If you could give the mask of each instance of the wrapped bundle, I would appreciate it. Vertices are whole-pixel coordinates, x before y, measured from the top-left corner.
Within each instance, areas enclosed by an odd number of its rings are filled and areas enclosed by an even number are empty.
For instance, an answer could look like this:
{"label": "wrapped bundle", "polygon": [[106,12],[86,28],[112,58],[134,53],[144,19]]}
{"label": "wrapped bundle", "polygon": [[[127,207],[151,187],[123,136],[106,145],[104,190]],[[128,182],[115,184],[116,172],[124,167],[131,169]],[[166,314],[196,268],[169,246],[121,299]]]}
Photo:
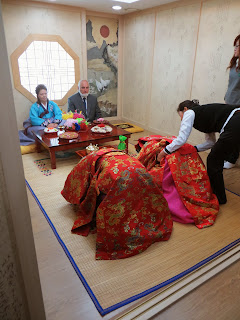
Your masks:
{"label": "wrapped bundle", "polygon": [[77,110],[75,110],[75,113],[73,115],[73,119],[85,119],[84,115],[83,115],[81,110],[80,113],[77,113]]}
{"label": "wrapped bundle", "polygon": [[65,126],[67,130],[75,130],[76,126],[74,125],[79,123],[78,122],[77,119],[74,119],[68,118],[65,123]]}
{"label": "wrapped bundle", "polygon": [[67,113],[63,113],[62,115],[62,119],[64,120],[73,119],[73,114],[71,111]]}

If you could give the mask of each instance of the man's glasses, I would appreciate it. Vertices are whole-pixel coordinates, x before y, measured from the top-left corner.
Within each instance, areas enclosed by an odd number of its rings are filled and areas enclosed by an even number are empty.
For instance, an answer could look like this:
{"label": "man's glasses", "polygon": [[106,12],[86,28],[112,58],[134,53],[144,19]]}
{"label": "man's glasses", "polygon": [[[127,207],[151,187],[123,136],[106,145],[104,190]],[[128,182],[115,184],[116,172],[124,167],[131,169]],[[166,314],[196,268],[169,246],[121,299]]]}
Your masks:
{"label": "man's glasses", "polygon": [[234,48],[237,49],[240,45],[235,45]]}

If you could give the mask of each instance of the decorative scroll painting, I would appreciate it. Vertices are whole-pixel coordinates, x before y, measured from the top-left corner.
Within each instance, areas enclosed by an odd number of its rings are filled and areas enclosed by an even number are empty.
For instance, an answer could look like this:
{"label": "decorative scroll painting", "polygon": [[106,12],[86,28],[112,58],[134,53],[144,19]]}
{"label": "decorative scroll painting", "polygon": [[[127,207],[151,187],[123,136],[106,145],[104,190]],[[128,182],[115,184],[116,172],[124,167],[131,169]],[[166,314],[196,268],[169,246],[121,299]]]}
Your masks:
{"label": "decorative scroll painting", "polygon": [[87,17],[87,24],[86,28],[87,34],[87,48],[88,70],[88,79],[90,86],[90,93],[97,96],[100,109],[103,117],[110,117],[117,116],[117,92],[118,84],[117,80],[118,72],[118,20],[100,17]]}

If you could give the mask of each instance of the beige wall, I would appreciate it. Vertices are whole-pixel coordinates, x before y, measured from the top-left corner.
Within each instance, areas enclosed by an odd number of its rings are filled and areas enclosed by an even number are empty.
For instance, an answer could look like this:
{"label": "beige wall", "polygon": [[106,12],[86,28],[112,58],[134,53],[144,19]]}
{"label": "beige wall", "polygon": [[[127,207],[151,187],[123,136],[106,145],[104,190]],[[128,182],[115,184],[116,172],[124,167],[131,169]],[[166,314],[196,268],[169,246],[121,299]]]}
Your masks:
{"label": "beige wall", "polygon": [[[13,52],[29,34],[41,34],[60,35],[63,39],[73,50],[80,57],[80,77],[86,77],[87,75],[83,73],[85,61],[83,61],[84,57],[82,53],[82,48],[86,48],[86,45],[82,45],[82,13],[80,9],[76,12],[57,7],[55,10],[46,6],[34,6],[19,4],[3,3],[3,15],[7,46],[9,57]],[[32,103],[24,96],[13,87],[14,100],[17,118],[18,128],[22,128],[22,123],[29,115],[29,110]],[[64,110],[67,110],[67,105],[63,106],[59,106]]]}
{"label": "beige wall", "polygon": [[124,43],[123,48],[123,92],[122,97],[123,101],[122,116],[127,119],[132,120],[142,125],[147,125],[147,116],[151,108],[150,104],[151,98],[151,84],[153,57],[154,39],[155,17],[154,13],[124,19],[124,32],[123,39]]}
{"label": "beige wall", "polygon": [[12,230],[12,226],[8,216],[9,212],[9,205],[7,200],[6,189],[6,185],[4,179],[4,174],[1,161],[0,157],[0,294],[1,298],[0,305],[0,319],[14,319],[17,313],[20,320],[29,319],[29,317],[24,289],[22,289],[23,285],[22,276],[19,265],[16,258],[16,251],[14,245],[15,241]]}
{"label": "beige wall", "polygon": [[[151,95],[151,115],[149,121],[149,125],[155,130],[161,130],[165,134],[177,134],[176,130],[179,126],[179,120],[176,116],[176,107],[180,101],[187,100],[190,96],[191,84],[193,71],[194,57],[197,36],[198,24],[199,4],[181,7],[165,11],[160,11],[156,13],[156,26],[154,52]],[[172,131],[174,127],[174,133]]]}
{"label": "beige wall", "polygon": [[1,110],[7,111],[1,113],[0,137],[1,135],[0,162],[0,319],[18,319],[25,320],[32,319],[41,320],[45,319],[45,314],[44,310],[35,250],[28,204],[21,156],[16,125],[16,119],[10,74],[8,63],[8,57],[5,39],[1,7],[0,2],[0,69],[1,71],[0,84]]}
{"label": "beige wall", "polygon": [[[199,99],[201,103],[223,102],[228,80],[228,73],[226,69],[233,53],[233,40],[240,31],[240,0],[210,0],[205,2],[197,1],[187,1],[177,2],[141,13],[128,15],[124,18],[123,75],[124,80],[122,114],[125,120],[128,120],[161,134],[168,135],[177,134],[180,126],[180,120],[176,112],[176,108],[181,101],[191,98]],[[202,141],[203,135],[194,129],[190,137],[190,142],[195,143]]]}

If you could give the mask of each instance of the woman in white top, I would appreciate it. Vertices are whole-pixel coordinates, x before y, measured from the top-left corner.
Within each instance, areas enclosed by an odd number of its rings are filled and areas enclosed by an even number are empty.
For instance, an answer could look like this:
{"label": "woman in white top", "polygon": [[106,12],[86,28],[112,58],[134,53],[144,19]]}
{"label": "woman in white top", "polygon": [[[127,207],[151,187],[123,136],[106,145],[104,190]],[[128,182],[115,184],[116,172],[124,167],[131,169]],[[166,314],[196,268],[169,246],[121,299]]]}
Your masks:
{"label": "woman in white top", "polygon": [[[199,105],[198,100],[187,100],[179,104],[177,111],[182,120],[178,136],[176,139],[158,154],[157,160],[160,162],[166,155],[172,153],[183,145],[187,141],[193,127],[198,130],[205,133],[206,141],[203,143],[196,146],[197,151],[204,151],[211,148],[211,151],[207,158],[207,170],[212,188],[217,197],[220,204],[223,204],[227,202],[223,178],[223,168],[224,160],[229,153],[235,152],[239,152],[240,146],[240,107],[224,104],[213,104]],[[216,142],[215,131],[220,133],[219,139]]]}

